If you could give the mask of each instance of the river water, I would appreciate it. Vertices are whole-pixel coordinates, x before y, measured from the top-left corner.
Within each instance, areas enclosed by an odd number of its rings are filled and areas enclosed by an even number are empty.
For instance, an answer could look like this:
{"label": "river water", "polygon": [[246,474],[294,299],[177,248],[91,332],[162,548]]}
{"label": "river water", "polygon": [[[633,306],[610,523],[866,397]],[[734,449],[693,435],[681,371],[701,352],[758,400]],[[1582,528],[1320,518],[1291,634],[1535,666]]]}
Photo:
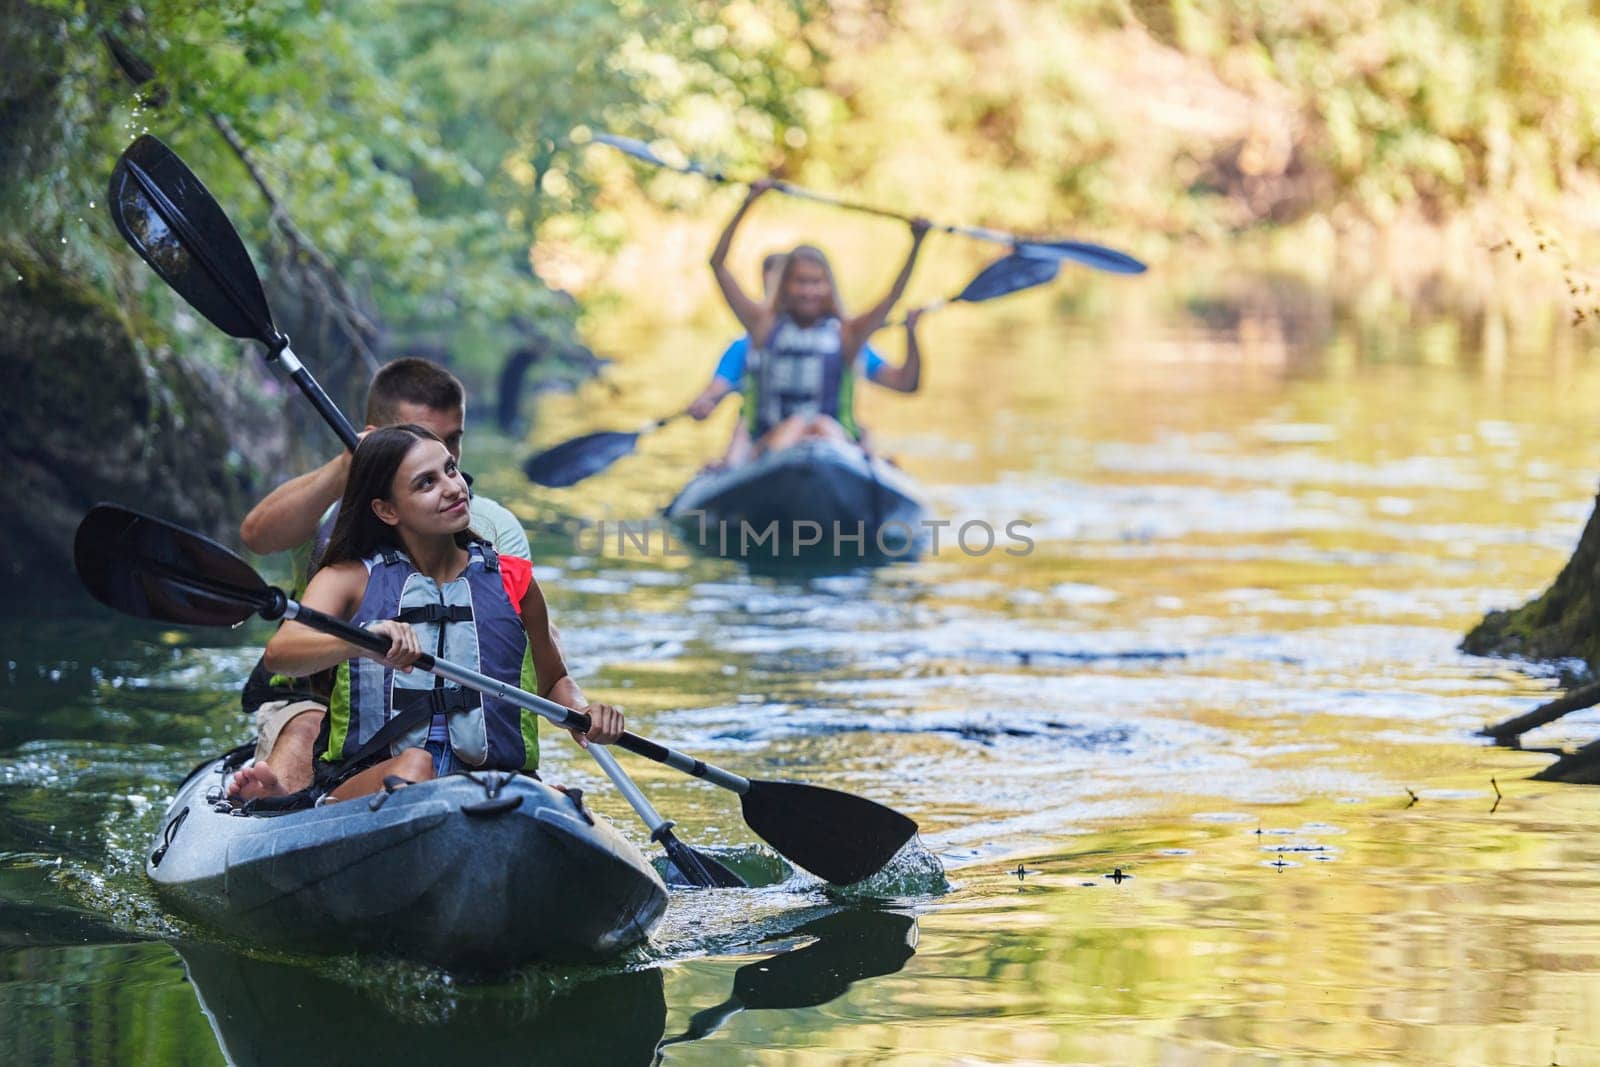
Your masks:
{"label": "river water", "polygon": [[[538,968],[487,988],[393,962],[251,955],[163,912],[140,867],[163,801],[189,766],[244,736],[233,693],[264,631],[191,635],[117,621],[5,625],[8,662],[0,724],[0,1063],[180,1063],[459,1059],[663,1063],[1600,1064],[1600,791],[1527,781],[1549,756],[1486,747],[1474,729],[1531,706],[1557,684],[1552,671],[1460,655],[1454,645],[1485,608],[1520,603],[1554,576],[1590,510],[1599,463],[1600,369],[1555,308],[1433,313],[1396,300],[1316,301],[1265,280],[1221,296],[1130,299],[1130,281],[1095,281],[927,321],[928,385],[922,397],[868,396],[863,414],[942,519],[1003,531],[990,552],[950,546],[916,563],[828,576],[752,575],[734,564],[597,541],[595,522],[648,518],[719,443],[731,417],[661,430],[609,473],[562,493],[528,488],[516,468],[528,446],[469,439],[469,467],[531,526],[540,576],[587,692],[625,705],[635,730],[754,777],[796,777],[878,799],[914,817],[946,875],[911,874],[840,896],[799,875],[756,890],[679,895],[649,947],[610,968]],[[679,406],[706,372],[720,337],[686,327],[604,339],[629,357],[577,395],[544,398],[534,443],[641,422]],[[784,875],[744,826],[732,796],[624,756],[683,839]],[[548,777],[577,784],[641,845],[645,834],[589,763],[546,733]],[[1600,734],[1592,712],[1532,735],[1529,744],[1568,744]],[[1002,533],[1024,522],[1029,552]]]}

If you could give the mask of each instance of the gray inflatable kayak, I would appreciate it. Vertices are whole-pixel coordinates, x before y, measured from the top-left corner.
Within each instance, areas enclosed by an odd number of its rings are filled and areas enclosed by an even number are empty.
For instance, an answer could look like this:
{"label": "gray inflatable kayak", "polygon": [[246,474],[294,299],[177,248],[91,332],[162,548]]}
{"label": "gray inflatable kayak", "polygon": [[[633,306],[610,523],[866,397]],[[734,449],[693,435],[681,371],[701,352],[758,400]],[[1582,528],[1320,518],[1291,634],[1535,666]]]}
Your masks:
{"label": "gray inflatable kayak", "polygon": [[826,441],[807,441],[734,468],[701,474],[689,482],[668,507],[664,514],[677,525],[686,544],[711,554],[755,561],[764,560],[836,561],[843,564],[915,557],[924,539],[924,510],[912,481],[896,467],[855,447]]}
{"label": "gray inflatable kayak", "polygon": [[146,864],[147,875],[175,910],[233,936],[264,946],[331,951],[370,950],[428,963],[459,973],[496,972],[541,959],[578,960],[607,956],[646,937],[666,907],[667,888],[641,853],[606,822],[568,795],[529,777],[491,772],[457,774],[356,800],[278,814],[241,814],[221,799],[230,764],[225,757],[198,768],[183,784],[164,817]]}

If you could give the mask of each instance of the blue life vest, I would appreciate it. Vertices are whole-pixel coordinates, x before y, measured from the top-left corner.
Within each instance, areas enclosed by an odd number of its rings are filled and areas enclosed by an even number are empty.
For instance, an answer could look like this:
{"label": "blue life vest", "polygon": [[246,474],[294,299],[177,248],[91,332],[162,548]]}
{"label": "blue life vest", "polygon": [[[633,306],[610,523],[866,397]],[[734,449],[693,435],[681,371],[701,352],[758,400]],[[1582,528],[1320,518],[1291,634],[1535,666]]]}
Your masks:
{"label": "blue life vest", "polygon": [[[318,758],[331,764],[350,758],[396,714],[425,703],[433,712],[391,746],[388,756],[426,743],[431,725],[442,726],[457,760],[474,768],[516,770],[538,766],[537,717],[497,697],[483,695],[423,671],[397,672],[374,660],[357,656],[338,666],[329,706],[326,745]],[[364,560],[369,576],[363,600],[351,621],[358,626],[383,619],[410,622],[425,652],[524,689],[534,689],[526,636],[518,611],[504,590],[497,553],[485,543],[475,541],[469,548],[469,561],[461,576],[441,586],[418,571],[403,552],[387,549]]]}
{"label": "blue life vest", "polygon": [[847,371],[842,360],[842,323],[832,315],[803,328],[786,314],[781,315],[764,345],[751,347],[746,375],[745,409],[752,437],[759,438],[785,419],[795,415],[827,415],[836,419],[854,438],[859,436],[853,417],[854,366]]}

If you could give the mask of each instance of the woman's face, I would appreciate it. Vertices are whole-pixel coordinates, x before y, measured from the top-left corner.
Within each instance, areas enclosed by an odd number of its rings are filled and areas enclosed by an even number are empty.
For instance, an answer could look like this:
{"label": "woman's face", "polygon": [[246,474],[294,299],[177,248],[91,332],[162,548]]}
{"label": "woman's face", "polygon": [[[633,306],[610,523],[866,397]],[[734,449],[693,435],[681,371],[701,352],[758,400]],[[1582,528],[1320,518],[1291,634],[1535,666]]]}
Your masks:
{"label": "woman's face", "polygon": [[388,500],[373,500],[374,513],[386,524],[420,535],[458,533],[470,525],[470,496],[466,483],[449,451],[439,442],[429,439],[418,439],[406,453],[395,474]]}
{"label": "woman's face", "polygon": [[784,287],[784,307],[794,317],[808,322],[820,318],[831,311],[834,293],[827,272],[822,265],[808,260],[796,260],[793,265]]}

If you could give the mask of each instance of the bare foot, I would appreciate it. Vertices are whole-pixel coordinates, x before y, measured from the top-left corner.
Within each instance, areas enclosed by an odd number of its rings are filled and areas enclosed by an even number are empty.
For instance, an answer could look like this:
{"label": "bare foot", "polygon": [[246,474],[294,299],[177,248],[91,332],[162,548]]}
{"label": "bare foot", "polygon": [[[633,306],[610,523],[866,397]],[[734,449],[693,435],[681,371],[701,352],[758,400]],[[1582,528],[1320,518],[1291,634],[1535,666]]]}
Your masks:
{"label": "bare foot", "polygon": [[289,791],[281,782],[275,772],[268,763],[262,762],[243,769],[236,773],[229,788],[228,796],[248,800],[266,796],[277,796],[286,795]]}

